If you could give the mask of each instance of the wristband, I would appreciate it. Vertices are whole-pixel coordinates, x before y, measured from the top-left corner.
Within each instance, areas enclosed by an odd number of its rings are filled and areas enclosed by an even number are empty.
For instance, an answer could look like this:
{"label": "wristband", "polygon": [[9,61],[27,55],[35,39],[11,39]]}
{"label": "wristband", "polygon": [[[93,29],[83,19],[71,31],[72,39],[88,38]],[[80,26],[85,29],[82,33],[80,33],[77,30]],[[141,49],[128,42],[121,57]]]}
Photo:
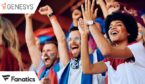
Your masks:
{"label": "wristband", "polygon": [[90,20],[85,23],[89,26],[94,24],[96,23],[92,20]]}
{"label": "wristband", "polygon": [[52,12],[52,13],[48,15],[48,17],[52,17],[54,14],[54,12]]}

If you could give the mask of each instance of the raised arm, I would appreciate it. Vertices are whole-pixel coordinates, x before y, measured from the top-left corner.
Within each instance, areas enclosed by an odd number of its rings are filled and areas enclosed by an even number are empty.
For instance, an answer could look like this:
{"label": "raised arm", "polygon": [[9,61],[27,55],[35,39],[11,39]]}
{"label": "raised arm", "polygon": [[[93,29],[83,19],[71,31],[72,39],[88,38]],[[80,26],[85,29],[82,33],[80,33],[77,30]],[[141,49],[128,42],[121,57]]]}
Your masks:
{"label": "raised arm", "polygon": [[[83,72],[87,74],[92,74],[106,72],[107,70],[107,68],[104,62],[98,62],[94,64],[91,64],[89,58],[88,43],[88,35],[89,31],[88,27],[85,23],[84,20],[80,19],[79,20],[79,25],[78,27],[81,34],[81,54],[82,68]],[[83,5],[82,6],[83,18],[85,18],[85,20],[89,20],[93,18],[92,14],[93,16],[93,12],[94,11],[90,10],[90,0],[87,0],[85,4],[85,11]],[[88,15],[91,15],[89,18]]]}
{"label": "raised arm", "polygon": [[78,20],[81,16],[82,15],[80,10],[76,9],[75,9],[72,14],[72,18],[74,26],[78,26]]}
{"label": "raised arm", "polygon": [[33,15],[29,14],[25,14],[26,23],[26,27],[25,36],[26,42],[28,49],[32,62],[33,65],[37,68],[39,65],[41,57],[41,53],[38,47],[37,48],[37,44],[36,44],[34,35],[33,30],[32,21],[32,17],[31,16]]}
{"label": "raised arm", "polygon": [[105,0],[97,0],[97,2],[96,2],[100,7],[103,13],[104,18],[106,18],[108,14],[106,5],[104,1]]}
{"label": "raised arm", "polygon": [[67,49],[66,38],[64,33],[58,21],[57,20],[56,16],[51,14],[53,14],[53,11],[50,6],[46,5],[47,6],[42,7],[39,9],[39,13],[42,15],[47,15],[50,20],[51,23],[54,31],[54,33],[56,36],[58,43],[58,49],[59,53],[60,61],[64,66],[68,64],[69,60],[68,50]]}

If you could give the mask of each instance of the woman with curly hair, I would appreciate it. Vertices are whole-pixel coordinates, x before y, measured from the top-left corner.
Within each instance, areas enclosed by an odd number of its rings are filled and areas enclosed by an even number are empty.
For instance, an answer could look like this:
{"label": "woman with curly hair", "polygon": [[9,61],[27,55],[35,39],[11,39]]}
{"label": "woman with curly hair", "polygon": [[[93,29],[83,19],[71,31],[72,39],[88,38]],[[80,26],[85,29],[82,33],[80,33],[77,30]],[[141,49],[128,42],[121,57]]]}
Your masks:
{"label": "woman with curly hair", "polygon": [[[144,79],[145,71],[145,47],[143,46],[143,42],[136,42],[137,35],[138,33],[138,29],[136,21],[133,16],[132,16],[128,14],[116,13],[110,14],[112,15],[107,16],[105,23],[106,33],[107,37],[114,45],[112,46],[100,32],[97,28],[99,28],[99,24],[88,24],[88,28],[84,28],[83,25],[87,23],[89,21],[93,21],[93,9],[90,9],[90,0],[87,0],[87,4],[85,4],[85,11],[82,5],[83,15],[84,23],[82,25],[83,21],[80,20],[79,23],[79,30],[81,33],[82,38],[81,39],[81,53],[82,65],[82,69],[85,74],[97,74],[105,72],[107,72],[108,80],[108,84],[144,84],[145,82],[145,77]],[[104,56],[107,58],[111,58],[118,59],[118,58],[125,59],[125,62],[120,64],[115,68],[112,65],[112,60],[109,60],[105,62],[104,61],[95,63],[96,64],[91,64],[89,59],[88,50],[88,44],[87,46],[88,38],[88,33],[89,31],[93,33],[93,36],[98,47],[103,55]]]}

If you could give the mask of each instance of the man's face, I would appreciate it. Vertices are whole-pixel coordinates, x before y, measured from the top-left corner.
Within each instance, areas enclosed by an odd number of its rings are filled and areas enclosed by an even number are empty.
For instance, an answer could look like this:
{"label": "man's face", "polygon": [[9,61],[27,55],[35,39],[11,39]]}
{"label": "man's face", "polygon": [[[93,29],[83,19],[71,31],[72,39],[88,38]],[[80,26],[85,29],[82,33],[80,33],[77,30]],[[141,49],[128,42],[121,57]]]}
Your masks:
{"label": "man's face", "polygon": [[53,65],[54,62],[57,58],[57,53],[58,55],[57,51],[58,53],[56,45],[53,43],[48,43],[44,45],[42,52],[42,57],[44,62],[46,66],[47,67],[51,67],[49,66]]}
{"label": "man's face", "polygon": [[70,52],[72,53],[73,57],[78,57],[80,53],[81,47],[81,39],[80,32],[77,30],[70,32],[68,43],[69,43]]}

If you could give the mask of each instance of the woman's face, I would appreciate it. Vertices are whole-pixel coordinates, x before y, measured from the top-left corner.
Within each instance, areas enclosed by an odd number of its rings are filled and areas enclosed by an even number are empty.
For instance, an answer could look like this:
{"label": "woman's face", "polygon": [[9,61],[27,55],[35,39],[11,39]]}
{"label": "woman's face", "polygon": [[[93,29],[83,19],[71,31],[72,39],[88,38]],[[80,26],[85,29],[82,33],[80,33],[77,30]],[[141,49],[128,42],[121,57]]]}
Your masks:
{"label": "woman's face", "polygon": [[110,23],[110,24],[108,33],[111,41],[114,42],[127,41],[128,41],[128,39],[129,33],[128,33],[124,24],[121,20],[115,20]]}

